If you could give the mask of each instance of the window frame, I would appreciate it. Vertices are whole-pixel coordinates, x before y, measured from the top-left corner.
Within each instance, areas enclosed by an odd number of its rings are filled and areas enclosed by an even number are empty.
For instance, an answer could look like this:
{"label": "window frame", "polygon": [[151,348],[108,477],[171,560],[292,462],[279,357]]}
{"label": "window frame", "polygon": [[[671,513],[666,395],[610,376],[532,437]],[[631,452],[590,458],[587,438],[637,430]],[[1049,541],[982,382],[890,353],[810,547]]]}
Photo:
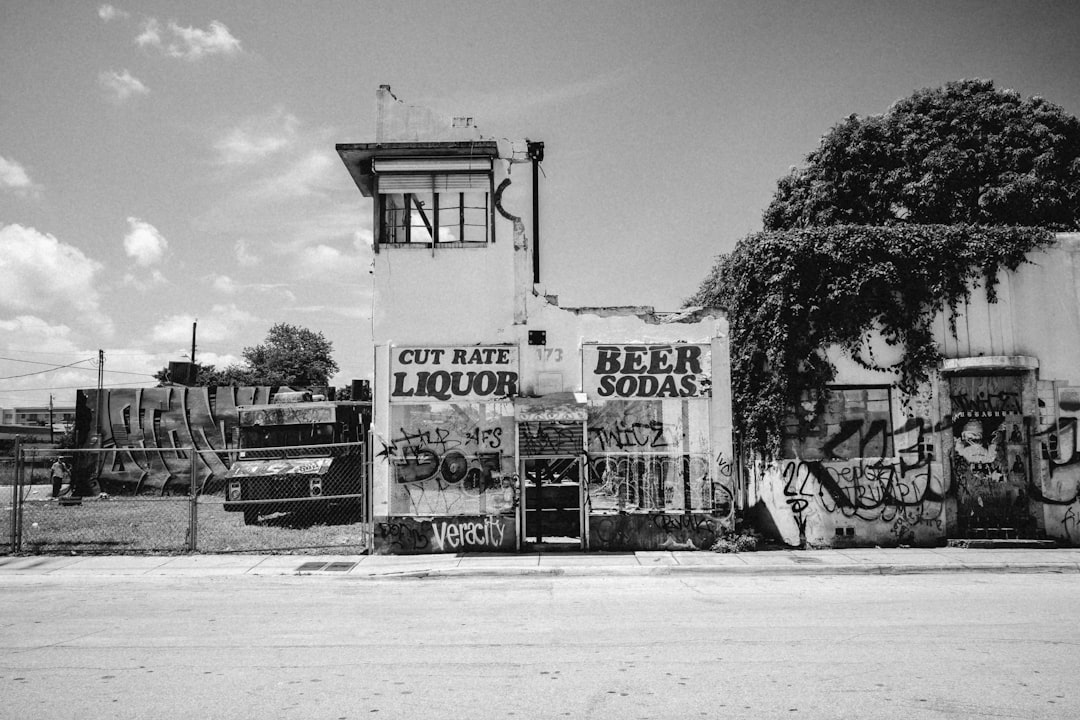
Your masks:
{"label": "window frame", "polygon": [[[494,168],[490,156],[464,156],[463,157],[401,158],[390,157],[376,158],[372,161],[373,193],[375,203],[373,243],[375,252],[379,252],[380,246],[403,248],[454,248],[483,247],[496,242],[494,194]],[[484,240],[461,240],[442,242],[438,240],[440,224],[440,196],[457,195],[456,211],[459,215],[459,239],[465,236],[464,227],[472,227],[465,223],[465,195],[481,193],[484,197],[483,213],[485,220]],[[429,230],[431,241],[412,242],[412,219],[418,192],[384,192],[381,177],[428,176],[431,186],[430,194],[432,201],[432,218],[424,217],[424,224]],[[387,206],[386,199],[390,194],[403,196],[404,223],[400,225],[387,223]],[[468,176],[486,178],[485,188],[455,189],[438,190],[440,184],[446,185],[454,177]],[[386,242],[387,232],[390,227],[404,227],[405,242]],[[403,165],[399,168],[376,169],[380,163],[387,164],[396,161]]]}
{"label": "window frame", "polygon": [[[807,460],[817,462],[840,462],[857,459],[856,457],[833,456],[832,449],[850,441],[854,434],[845,437],[831,446],[831,438],[825,439],[830,425],[842,425],[856,419],[848,416],[830,418],[827,407],[824,412],[807,421],[800,419],[798,410],[792,409],[781,429],[781,440],[780,459],[785,460]],[[889,458],[896,456],[895,437],[895,418],[893,413],[894,385],[872,383],[864,384],[848,384],[828,384],[827,389],[828,393],[851,391],[884,391],[885,397],[874,402],[886,402],[885,426],[882,432],[882,455],[861,455],[857,457]],[[804,392],[802,403],[816,403],[817,399],[809,392]],[[807,443],[811,437],[823,442],[814,451],[808,452],[812,446]],[[828,457],[815,458],[816,450],[828,448]],[[860,431],[859,436],[863,449],[869,444]],[[878,432],[872,432],[865,437],[873,438]]]}

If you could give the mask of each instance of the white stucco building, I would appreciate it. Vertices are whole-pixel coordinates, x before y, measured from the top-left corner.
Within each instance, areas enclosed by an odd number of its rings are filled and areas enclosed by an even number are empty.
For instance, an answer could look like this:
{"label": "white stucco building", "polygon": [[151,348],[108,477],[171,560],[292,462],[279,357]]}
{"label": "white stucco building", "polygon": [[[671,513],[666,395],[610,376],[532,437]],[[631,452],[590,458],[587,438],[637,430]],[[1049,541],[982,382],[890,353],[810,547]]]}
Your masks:
{"label": "white stucco building", "polygon": [[374,467],[371,499],[377,552],[449,552],[465,550],[517,550],[556,543],[586,549],[642,549],[662,547],[707,547],[733,521],[736,478],[733,465],[727,323],[721,312],[703,309],[660,314],[647,307],[562,308],[545,289],[558,287],[558,278],[541,278],[542,191],[536,170],[544,154],[543,142],[484,139],[469,118],[446,119],[399,101],[387,85],[379,88],[376,142],[336,146],[362,194],[374,203]]}

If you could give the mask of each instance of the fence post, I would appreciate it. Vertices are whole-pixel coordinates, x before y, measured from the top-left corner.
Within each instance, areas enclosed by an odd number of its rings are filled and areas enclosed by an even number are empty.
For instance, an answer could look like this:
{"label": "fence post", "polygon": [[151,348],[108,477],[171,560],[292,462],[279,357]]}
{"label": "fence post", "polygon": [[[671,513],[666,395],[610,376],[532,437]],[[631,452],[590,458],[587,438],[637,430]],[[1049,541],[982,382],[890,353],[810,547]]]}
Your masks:
{"label": "fence post", "polygon": [[197,460],[196,450],[194,446],[189,449],[191,461],[190,466],[190,497],[189,530],[189,552],[196,552],[197,546],[197,518],[198,514],[197,477],[196,471],[197,467]]}
{"label": "fence post", "polygon": [[21,490],[20,486],[22,449],[19,436],[16,435],[14,445],[14,471],[11,488],[11,515],[10,548],[13,554],[18,552],[20,544],[19,540],[21,534],[18,526],[21,501]]}
{"label": "fence post", "polygon": [[374,516],[374,499],[373,495],[374,473],[374,463],[375,431],[369,429],[364,441],[364,458],[363,469],[364,477],[362,481],[363,503],[363,520],[365,540],[365,554],[372,555],[373,551],[375,532],[373,516]]}

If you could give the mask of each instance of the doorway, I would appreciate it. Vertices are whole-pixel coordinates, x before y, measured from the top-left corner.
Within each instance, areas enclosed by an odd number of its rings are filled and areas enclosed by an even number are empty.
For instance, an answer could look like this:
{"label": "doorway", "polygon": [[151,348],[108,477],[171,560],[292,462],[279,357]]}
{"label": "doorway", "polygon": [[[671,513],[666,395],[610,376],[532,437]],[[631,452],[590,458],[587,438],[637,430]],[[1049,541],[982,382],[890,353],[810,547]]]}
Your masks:
{"label": "doorway", "polygon": [[582,546],[581,517],[581,461],[579,457],[543,457],[522,459],[522,475],[524,487],[524,543],[551,549],[561,546],[578,550]]}

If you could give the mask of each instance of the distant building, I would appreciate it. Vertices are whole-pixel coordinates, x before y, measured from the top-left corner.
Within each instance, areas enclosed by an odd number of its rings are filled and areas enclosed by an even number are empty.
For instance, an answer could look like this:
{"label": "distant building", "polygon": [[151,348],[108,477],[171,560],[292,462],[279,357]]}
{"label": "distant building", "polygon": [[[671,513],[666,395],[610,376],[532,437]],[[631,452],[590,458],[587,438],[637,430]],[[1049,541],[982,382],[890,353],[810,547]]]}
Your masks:
{"label": "distant building", "polygon": [[563,308],[541,283],[542,251],[537,164],[544,158],[543,142],[484,139],[469,118],[440,118],[425,109],[403,103],[385,85],[379,89],[376,142],[336,146],[358,188],[374,205],[374,422],[372,500],[376,552],[514,551],[555,545],[610,550],[709,547],[734,521],[734,490],[727,321],[721,312],[704,308],[661,314],[648,307]]}
{"label": "distant building", "polygon": [[0,408],[0,439],[9,440],[19,437],[29,442],[41,443],[55,440],[74,426],[75,420],[75,406],[60,406],[54,405],[51,411],[52,423],[50,428],[50,407],[46,406],[23,406],[11,408]]}
{"label": "distant building", "polygon": [[11,408],[0,408],[0,424],[7,425],[48,426],[51,421],[54,426],[63,425],[71,426],[75,421],[75,405],[65,406],[55,405],[51,408],[47,405],[42,406],[23,406]]}

